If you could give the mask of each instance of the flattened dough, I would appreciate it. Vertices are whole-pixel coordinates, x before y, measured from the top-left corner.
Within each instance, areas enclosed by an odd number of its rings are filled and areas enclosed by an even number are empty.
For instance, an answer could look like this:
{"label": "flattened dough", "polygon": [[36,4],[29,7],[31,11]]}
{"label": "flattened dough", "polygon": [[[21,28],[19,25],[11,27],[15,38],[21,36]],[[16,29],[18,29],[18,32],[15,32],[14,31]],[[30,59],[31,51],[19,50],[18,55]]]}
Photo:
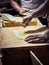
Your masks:
{"label": "flattened dough", "polygon": [[31,26],[27,26],[26,28],[22,27],[20,27],[15,30],[13,30],[14,34],[16,35],[18,39],[24,39],[28,36],[33,34],[37,34],[40,33],[40,34],[48,28],[45,26],[40,27],[34,26],[35,27]]}

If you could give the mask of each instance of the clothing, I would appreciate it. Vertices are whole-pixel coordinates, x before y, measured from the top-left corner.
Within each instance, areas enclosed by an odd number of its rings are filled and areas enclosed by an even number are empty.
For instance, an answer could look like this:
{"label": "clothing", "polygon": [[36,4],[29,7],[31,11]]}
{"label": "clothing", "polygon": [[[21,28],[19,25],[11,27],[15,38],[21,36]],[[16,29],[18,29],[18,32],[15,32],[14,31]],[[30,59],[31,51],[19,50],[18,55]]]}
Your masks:
{"label": "clothing", "polygon": [[[31,19],[35,17],[39,17],[44,16],[44,15],[49,13],[49,8],[48,10],[49,6],[49,0],[44,0],[44,2],[40,4],[41,3],[38,3],[38,7],[36,3],[32,3],[36,5],[36,6],[35,8],[33,4],[34,9],[33,7],[32,11],[30,8],[30,12],[29,10],[26,16],[25,16],[23,20],[23,24],[25,24],[26,25]],[[39,0],[37,0],[37,1],[38,1]]]}
{"label": "clothing", "polygon": [[[25,12],[25,16],[26,15],[33,14],[41,10],[44,6],[47,1],[48,0],[21,0],[21,7],[23,10],[27,10],[29,11]],[[46,6],[46,8],[47,8],[47,7]],[[45,12],[46,12],[46,11],[45,10]],[[40,15],[40,12],[39,13]],[[29,13],[30,14],[28,14],[28,13]],[[43,13],[42,12],[42,14],[43,14]]]}
{"label": "clothing", "polygon": [[44,2],[46,0],[21,0],[21,5],[22,9],[30,9],[28,10],[32,9],[31,10],[36,8]]}

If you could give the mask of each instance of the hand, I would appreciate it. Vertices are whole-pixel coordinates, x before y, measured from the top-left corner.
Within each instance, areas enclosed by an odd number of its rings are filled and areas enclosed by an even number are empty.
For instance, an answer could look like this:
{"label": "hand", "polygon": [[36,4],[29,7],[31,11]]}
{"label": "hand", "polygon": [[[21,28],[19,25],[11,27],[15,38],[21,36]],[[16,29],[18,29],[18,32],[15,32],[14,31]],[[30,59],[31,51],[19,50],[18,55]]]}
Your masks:
{"label": "hand", "polygon": [[47,40],[44,36],[43,36],[39,34],[35,34],[37,35],[31,35],[26,38],[25,39],[26,42],[31,43],[44,43],[45,42],[46,44]]}
{"label": "hand", "polygon": [[0,12],[4,12],[8,10],[6,9],[8,8],[4,7],[0,9]]}
{"label": "hand", "polygon": [[26,26],[28,23],[28,21],[29,23],[32,18],[32,15],[29,14],[23,18],[23,23],[22,21],[23,26]]}
{"label": "hand", "polygon": [[29,10],[20,9],[19,13],[22,15],[27,15],[27,13]]}

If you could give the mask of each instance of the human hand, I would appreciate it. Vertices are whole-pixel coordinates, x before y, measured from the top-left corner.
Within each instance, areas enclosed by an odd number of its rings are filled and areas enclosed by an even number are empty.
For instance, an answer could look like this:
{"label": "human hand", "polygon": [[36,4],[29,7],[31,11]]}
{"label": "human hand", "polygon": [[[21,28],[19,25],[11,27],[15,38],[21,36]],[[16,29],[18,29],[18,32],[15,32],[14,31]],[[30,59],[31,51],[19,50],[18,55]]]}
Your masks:
{"label": "human hand", "polygon": [[28,21],[29,23],[32,18],[32,15],[30,14],[26,15],[28,16],[24,16],[22,24],[24,27],[28,24]]}
{"label": "human hand", "polygon": [[4,7],[0,9],[0,12],[4,12],[8,10],[6,9],[8,8]]}
{"label": "human hand", "polygon": [[27,14],[29,10],[20,9],[19,13],[22,15],[27,15]]}
{"label": "human hand", "polygon": [[39,34],[35,34],[37,35],[29,35],[29,36],[25,38],[25,41],[29,43],[46,43],[47,41],[47,39],[43,36]]}

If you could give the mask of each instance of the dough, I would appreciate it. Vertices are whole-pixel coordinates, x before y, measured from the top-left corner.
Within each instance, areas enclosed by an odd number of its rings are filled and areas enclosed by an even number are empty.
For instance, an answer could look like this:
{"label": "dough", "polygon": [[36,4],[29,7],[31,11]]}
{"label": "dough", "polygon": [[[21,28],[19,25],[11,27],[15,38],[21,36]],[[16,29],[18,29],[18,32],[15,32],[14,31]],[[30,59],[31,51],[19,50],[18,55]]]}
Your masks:
{"label": "dough", "polygon": [[35,26],[37,27],[29,26],[25,27],[27,28],[21,27],[20,27],[15,30],[13,30],[14,34],[16,35],[18,39],[24,39],[28,36],[34,34],[39,34],[40,32],[40,34],[48,28],[46,26],[40,27]]}
{"label": "dough", "polygon": [[15,21],[15,17],[9,14],[5,13],[1,14],[1,15],[3,19],[4,20],[11,21]]}

